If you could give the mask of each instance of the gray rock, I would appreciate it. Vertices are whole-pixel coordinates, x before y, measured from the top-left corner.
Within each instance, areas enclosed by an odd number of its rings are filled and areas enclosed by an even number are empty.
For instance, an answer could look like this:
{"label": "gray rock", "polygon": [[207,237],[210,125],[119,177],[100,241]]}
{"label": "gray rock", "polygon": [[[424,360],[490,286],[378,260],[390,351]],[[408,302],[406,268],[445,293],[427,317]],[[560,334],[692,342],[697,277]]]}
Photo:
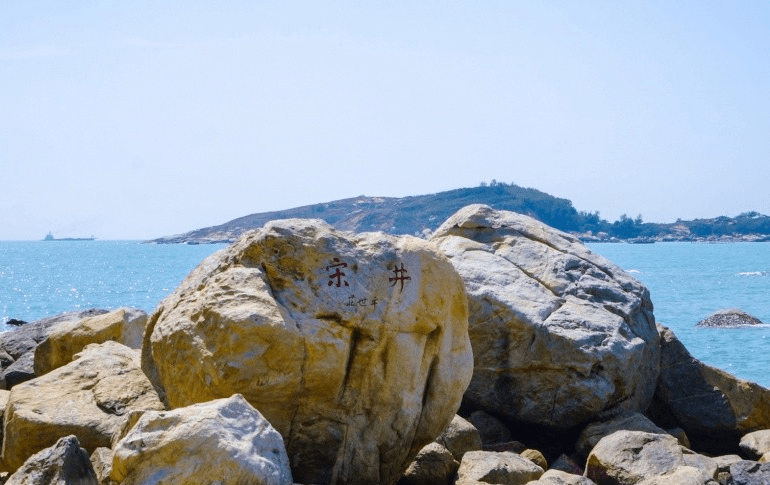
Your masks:
{"label": "gray rock", "polygon": [[461,485],[479,482],[507,485],[523,485],[531,481],[539,479],[544,472],[542,468],[517,454],[506,452],[497,453],[493,452],[478,451],[466,453],[460,465],[456,485]]}
{"label": "gray rock", "polygon": [[34,370],[34,349],[22,355],[3,371],[0,377],[5,383],[8,390],[19,384],[28,381],[36,377]]}
{"label": "gray rock", "polygon": [[683,466],[675,468],[672,472],[665,475],[647,478],[637,483],[637,485],[719,485],[719,483],[710,476],[708,472],[702,470],[691,466]]}
{"label": "gray rock", "polygon": [[740,448],[749,458],[757,460],[770,451],[770,428],[749,433],[742,437],[739,444]]}
{"label": "gray rock", "polygon": [[579,475],[571,474],[560,470],[552,469],[545,472],[538,480],[529,482],[525,485],[595,485],[595,482],[586,477]]}
{"label": "gray rock", "polygon": [[151,411],[144,414],[130,431],[115,445],[111,478],[118,483],[136,485],[177,484],[243,484],[292,485],[292,478],[287,453],[281,436],[270,423],[238,393],[230,397],[167,411]]}
{"label": "gray rock", "polygon": [[468,417],[468,421],[477,429],[482,443],[484,447],[496,444],[510,442],[511,440],[511,434],[507,427],[498,419],[491,415],[483,411],[475,411]]}
{"label": "gray rock", "polygon": [[436,442],[442,445],[451,452],[456,461],[461,461],[464,454],[469,451],[478,451],[482,450],[482,440],[479,432],[473,424],[456,414],[448,426],[436,440]]}
{"label": "gray rock", "polygon": [[5,485],[99,485],[96,475],[86,451],[80,445],[75,436],[68,436],[58,440],[52,447],[44,449],[28,458],[19,469],[8,478]]}
{"label": "gray rock", "polygon": [[656,416],[651,416],[654,422],[667,415],[673,416],[679,426],[685,430],[694,448],[715,455],[737,453],[740,438],[748,432],[770,428],[770,390],[751,382],[745,381],[718,369],[705,365],[691,355],[670,329],[659,325],[661,340],[661,372],[655,398]]}
{"label": "gray rock", "polygon": [[687,465],[685,461],[681,447],[675,437],[665,434],[656,434],[637,431],[618,431],[601,439],[589,455],[586,466],[585,476],[600,484],[607,483],[626,483],[633,484],[647,478],[663,476],[672,473],[676,469]]}
{"label": "gray rock", "polygon": [[452,479],[460,464],[453,456],[449,450],[440,444],[433,442],[428,445],[421,450],[407,469],[404,475],[403,480],[398,483],[410,485],[446,485],[451,483]]}
{"label": "gray rock", "polygon": [[591,423],[585,427],[581,433],[575,448],[582,456],[586,457],[597,443],[604,437],[609,435],[617,431],[642,431],[650,433],[663,434],[667,434],[664,430],[660,428],[642,414],[634,412],[628,412],[607,421]]}
{"label": "gray rock", "polygon": [[720,310],[700,321],[694,326],[699,327],[718,327],[723,328],[747,326],[760,325],[764,325],[761,320],[739,309],[732,308]]}
{"label": "gray rock", "polygon": [[452,216],[430,237],[449,258],[465,282],[469,304],[469,330],[474,356],[474,376],[463,400],[473,409],[481,409],[516,422],[564,429],[579,425],[598,416],[629,410],[644,412],[652,398],[659,371],[659,340],[648,290],[613,263],[591,252],[575,237],[549,227],[529,217],[480,205],[470,205]]}
{"label": "gray rock", "polygon": [[770,484],[770,463],[760,463],[753,461],[744,460],[730,465],[730,473],[733,485],[765,485]]}
{"label": "gray rock", "polygon": [[574,459],[562,453],[550,466],[550,470],[557,470],[576,475],[583,475],[584,471],[583,467]]}

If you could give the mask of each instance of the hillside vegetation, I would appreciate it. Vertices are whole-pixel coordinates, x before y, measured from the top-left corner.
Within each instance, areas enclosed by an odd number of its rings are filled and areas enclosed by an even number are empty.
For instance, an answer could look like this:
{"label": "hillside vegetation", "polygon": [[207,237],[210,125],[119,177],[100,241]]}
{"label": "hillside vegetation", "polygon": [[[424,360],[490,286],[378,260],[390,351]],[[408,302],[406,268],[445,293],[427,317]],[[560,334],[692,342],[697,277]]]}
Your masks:
{"label": "hillside vegetation", "polygon": [[734,218],[722,217],[672,223],[644,223],[640,214],[634,218],[624,215],[612,223],[600,217],[599,212],[577,211],[569,200],[552,196],[536,189],[492,181],[473,188],[463,188],[426,195],[399,198],[362,196],[278,211],[247,215],[217,226],[199,229],[180,235],[163,237],[149,242],[162,243],[204,243],[231,242],[246,231],[260,227],[270,220],[290,218],[321,218],[338,229],[358,232],[379,231],[394,234],[428,235],[456,211],[469,204],[482,203],[500,210],[510,210],[530,216],[560,230],[577,234],[586,241],[631,240],[635,242],[647,242],[653,240],[696,240],[713,238],[754,236],[752,240],[770,240],[770,217],[754,212],[746,213]]}

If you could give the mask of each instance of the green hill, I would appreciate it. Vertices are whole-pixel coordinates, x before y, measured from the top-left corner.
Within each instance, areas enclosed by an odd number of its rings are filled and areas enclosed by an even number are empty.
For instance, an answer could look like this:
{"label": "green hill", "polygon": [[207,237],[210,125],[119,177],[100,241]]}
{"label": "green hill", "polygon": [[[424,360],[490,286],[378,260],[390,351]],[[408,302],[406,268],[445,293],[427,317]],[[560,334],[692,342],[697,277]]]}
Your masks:
{"label": "green hill", "polygon": [[624,214],[613,224],[599,217],[599,212],[577,211],[569,200],[556,197],[532,188],[524,188],[511,184],[494,182],[472,188],[462,188],[433,194],[400,198],[363,196],[271,212],[251,214],[219,225],[192,231],[184,234],[159,238],[148,242],[159,243],[184,243],[191,244],[231,242],[248,230],[259,228],[270,220],[290,218],[314,218],[323,219],[338,229],[357,232],[378,231],[394,234],[426,235],[433,231],[451,215],[464,206],[476,203],[486,204],[496,209],[513,211],[530,216],[560,230],[577,234],[586,241],[609,241],[624,240],[634,242],[673,241],[717,241],[729,238],[754,241],[770,240],[770,217],[754,212],[748,212],[733,218],[723,216],[711,219],[701,219],[671,223],[644,223],[640,214],[635,219]]}

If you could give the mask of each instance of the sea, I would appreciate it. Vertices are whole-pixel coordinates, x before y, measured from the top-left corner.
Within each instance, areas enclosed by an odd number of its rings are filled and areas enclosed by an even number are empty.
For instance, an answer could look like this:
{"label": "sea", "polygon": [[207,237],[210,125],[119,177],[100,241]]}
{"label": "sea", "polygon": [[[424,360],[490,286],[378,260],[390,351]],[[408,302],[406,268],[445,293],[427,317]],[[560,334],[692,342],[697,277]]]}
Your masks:
{"label": "sea", "polygon": [[[719,309],[739,308],[770,324],[770,243],[753,242],[717,244],[673,242],[652,244],[598,243],[587,244],[592,251],[611,260],[649,288],[654,306],[655,321],[670,328],[695,357],[708,364],[725,370],[739,377],[770,388],[770,325],[724,329],[695,327],[696,323]],[[113,309],[123,306],[140,308],[150,313],[202,259],[227,245],[165,245],[147,244],[137,241],[97,241],[64,241],[0,242],[0,332],[12,329],[6,322],[13,318],[29,322],[64,312],[94,308]]]}

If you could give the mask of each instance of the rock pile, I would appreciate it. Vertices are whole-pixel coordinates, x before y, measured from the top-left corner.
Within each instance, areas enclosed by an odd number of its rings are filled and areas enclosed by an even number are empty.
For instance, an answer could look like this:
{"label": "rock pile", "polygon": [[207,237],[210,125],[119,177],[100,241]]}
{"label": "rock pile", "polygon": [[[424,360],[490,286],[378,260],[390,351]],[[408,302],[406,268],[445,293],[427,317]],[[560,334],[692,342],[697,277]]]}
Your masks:
{"label": "rock pile", "polygon": [[150,316],[133,309],[89,313],[29,324],[0,336],[0,356],[7,390],[0,390],[0,408],[3,412],[1,478],[6,484],[169,485],[308,484],[467,485],[483,483],[545,485],[693,484],[770,483],[770,391],[694,360],[671,330],[655,323],[648,290],[613,264],[595,255],[572,237],[517,214],[471,205],[448,219],[429,242],[409,237],[342,233],[317,220],[274,221],[203,261]]}

